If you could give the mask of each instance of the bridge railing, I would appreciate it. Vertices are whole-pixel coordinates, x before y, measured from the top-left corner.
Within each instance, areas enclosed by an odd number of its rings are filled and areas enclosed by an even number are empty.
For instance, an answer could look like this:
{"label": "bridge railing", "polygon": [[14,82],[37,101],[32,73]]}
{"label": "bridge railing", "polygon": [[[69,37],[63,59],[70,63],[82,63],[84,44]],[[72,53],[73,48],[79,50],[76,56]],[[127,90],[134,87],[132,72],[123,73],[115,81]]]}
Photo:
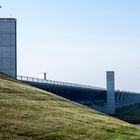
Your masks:
{"label": "bridge railing", "polygon": [[85,88],[96,89],[100,90],[98,89],[102,90],[106,90],[104,88],[100,88],[88,85],[77,84],[73,83],[65,82],[50,80],[46,80],[38,78],[29,77],[25,76],[22,76],[18,75],[17,78],[17,80],[23,81],[27,82],[25,81],[30,82],[44,83],[45,85],[45,83],[48,84],[60,85],[67,86],[78,87]]}

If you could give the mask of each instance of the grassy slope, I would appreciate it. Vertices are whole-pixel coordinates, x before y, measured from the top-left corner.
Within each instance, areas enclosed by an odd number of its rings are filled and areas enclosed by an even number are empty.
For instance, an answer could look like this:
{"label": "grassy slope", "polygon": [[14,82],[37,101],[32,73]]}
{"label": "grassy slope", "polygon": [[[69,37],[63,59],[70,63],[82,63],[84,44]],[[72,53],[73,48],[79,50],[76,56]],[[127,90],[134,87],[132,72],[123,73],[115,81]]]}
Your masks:
{"label": "grassy slope", "polygon": [[120,109],[118,109],[116,114],[122,116],[140,116],[140,102],[139,104],[133,105],[126,107],[124,107]]}
{"label": "grassy slope", "polygon": [[138,104],[129,106],[121,108],[122,109],[117,109],[116,113],[116,117],[117,117],[123,120],[133,123],[140,123],[140,103]]}
{"label": "grassy slope", "polygon": [[38,89],[21,83],[13,80],[0,74],[0,140],[21,140],[28,139],[26,140],[47,139],[78,139],[83,140],[81,139],[88,140],[88,139],[95,140],[93,139],[102,140],[116,140],[120,139],[124,140],[135,139],[140,139],[140,129],[137,127],[105,115],[94,111],[85,107],[66,100],[47,92]]}

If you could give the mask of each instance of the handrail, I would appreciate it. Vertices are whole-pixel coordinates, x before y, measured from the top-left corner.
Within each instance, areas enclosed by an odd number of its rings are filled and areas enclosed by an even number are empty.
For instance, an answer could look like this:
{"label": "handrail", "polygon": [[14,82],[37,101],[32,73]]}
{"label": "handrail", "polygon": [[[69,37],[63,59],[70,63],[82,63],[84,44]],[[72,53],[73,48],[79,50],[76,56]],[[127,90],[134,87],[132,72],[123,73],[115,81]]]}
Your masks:
{"label": "handrail", "polygon": [[27,76],[23,76],[17,75],[17,80],[31,82],[44,83],[49,84],[60,85],[67,86],[76,87],[87,88],[92,89],[105,90],[104,88],[100,88],[88,85],[85,85],[73,83],[64,82],[51,80],[46,80],[38,78],[29,77]]}

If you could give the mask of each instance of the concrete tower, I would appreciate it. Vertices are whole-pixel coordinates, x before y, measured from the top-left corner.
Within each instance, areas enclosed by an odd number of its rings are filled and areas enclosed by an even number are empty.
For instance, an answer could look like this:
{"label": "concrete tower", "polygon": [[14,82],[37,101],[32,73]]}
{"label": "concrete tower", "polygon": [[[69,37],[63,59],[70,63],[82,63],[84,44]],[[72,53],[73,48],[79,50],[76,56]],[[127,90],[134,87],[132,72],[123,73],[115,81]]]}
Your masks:
{"label": "concrete tower", "polygon": [[0,72],[4,73],[12,77],[16,78],[17,74],[17,68],[16,51],[16,19],[10,18],[0,18]]}
{"label": "concrete tower", "polygon": [[114,82],[115,78],[114,75],[114,71],[107,71],[107,79],[106,77],[107,83],[107,110],[108,114],[115,114],[115,80]]}

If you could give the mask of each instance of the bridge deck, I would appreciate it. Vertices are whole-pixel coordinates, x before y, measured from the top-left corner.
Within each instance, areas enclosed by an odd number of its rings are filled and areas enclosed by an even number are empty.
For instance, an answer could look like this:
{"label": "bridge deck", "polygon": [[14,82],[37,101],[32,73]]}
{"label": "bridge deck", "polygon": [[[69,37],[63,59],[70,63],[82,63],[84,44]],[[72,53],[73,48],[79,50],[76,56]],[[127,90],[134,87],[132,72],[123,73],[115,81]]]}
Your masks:
{"label": "bridge deck", "polygon": [[106,90],[104,88],[96,87],[88,85],[79,84],[66,82],[57,81],[51,80],[46,80],[38,78],[29,77],[25,76],[19,76],[18,74],[17,79],[18,80],[29,82],[33,82],[40,83],[48,84],[59,85],[73,87],[84,88],[93,89],[102,90]]}

